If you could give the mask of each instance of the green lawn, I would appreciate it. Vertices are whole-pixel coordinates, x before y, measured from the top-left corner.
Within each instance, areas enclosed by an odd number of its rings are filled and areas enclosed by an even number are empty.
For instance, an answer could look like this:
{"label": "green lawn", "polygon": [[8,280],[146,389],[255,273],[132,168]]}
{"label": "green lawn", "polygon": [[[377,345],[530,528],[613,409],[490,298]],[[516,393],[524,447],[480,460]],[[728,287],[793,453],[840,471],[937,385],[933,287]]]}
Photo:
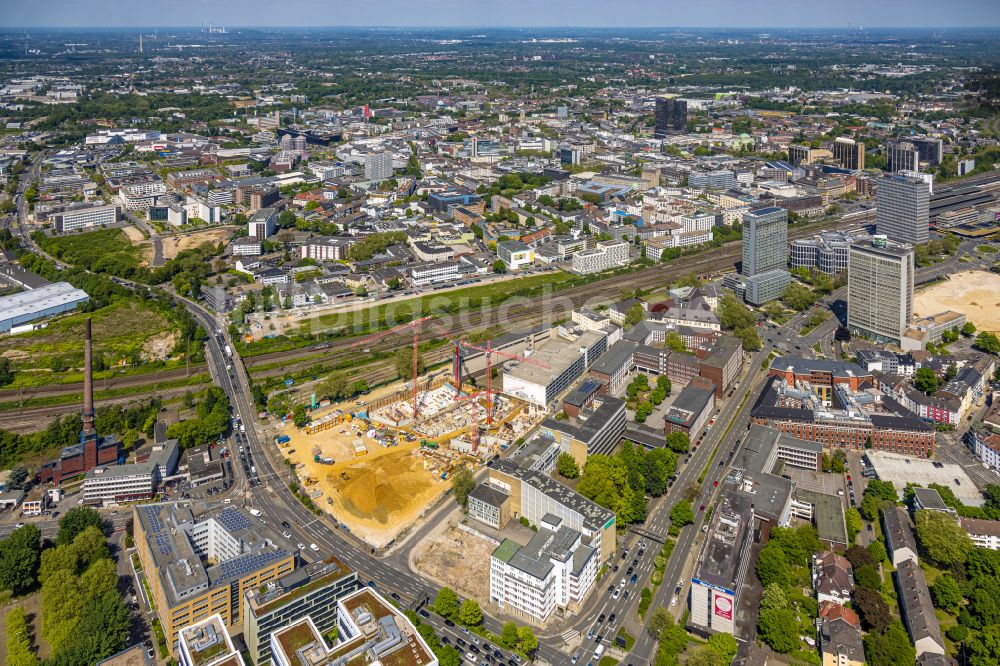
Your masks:
{"label": "green lawn", "polygon": [[116,228],[62,236],[48,236],[40,233],[36,236],[38,244],[48,253],[60,260],[98,272],[121,274],[128,272],[120,269],[133,269],[139,266],[142,260],[142,250],[137,246],[132,244],[125,232]]}
{"label": "green lawn", "polygon": [[996,247],[989,245],[978,245],[976,248],[977,251],[986,254],[995,254],[1000,251]]}

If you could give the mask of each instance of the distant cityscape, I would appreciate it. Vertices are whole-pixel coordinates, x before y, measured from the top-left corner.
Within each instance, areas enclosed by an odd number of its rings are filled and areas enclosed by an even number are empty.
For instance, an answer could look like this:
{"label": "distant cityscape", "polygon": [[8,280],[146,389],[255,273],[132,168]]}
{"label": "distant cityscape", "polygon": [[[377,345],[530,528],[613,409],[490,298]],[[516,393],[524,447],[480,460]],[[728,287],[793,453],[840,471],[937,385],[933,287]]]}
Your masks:
{"label": "distant cityscape", "polygon": [[0,592],[5,602],[5,663],[220,666],[585,666],[805,664],[875,666],[1000,663],[996,607],[1000,545],[1000,93],[996,30],[836,29],[251,29],[252,13],[191,28],[0,31]]}

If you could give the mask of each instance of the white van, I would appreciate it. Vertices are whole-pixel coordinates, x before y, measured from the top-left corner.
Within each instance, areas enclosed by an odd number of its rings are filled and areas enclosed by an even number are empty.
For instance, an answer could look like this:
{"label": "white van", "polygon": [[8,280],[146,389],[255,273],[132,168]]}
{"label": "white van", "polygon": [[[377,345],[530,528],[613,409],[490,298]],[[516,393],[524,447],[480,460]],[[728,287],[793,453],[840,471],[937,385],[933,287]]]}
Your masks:
{"label": "white van", "polygon": [[605,648],[604,644],[600,644],[595,650],[594,655],[595,655],[595,659],[600,659],[601,655],[605,652]]}
{"label": "white van", "polygon": [[259,510],[254,508],[250,508],[249,511],[253,516],[258,517],[262,515],[262,512]]}

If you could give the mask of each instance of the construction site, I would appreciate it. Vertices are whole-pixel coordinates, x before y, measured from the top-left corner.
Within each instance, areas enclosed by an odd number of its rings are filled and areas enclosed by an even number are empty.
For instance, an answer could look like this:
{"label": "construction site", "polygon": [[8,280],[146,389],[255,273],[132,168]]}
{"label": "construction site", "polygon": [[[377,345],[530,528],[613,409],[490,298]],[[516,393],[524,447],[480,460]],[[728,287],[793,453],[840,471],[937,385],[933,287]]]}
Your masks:
{"label": "construction site", "polygon": [[[310,424],[298,430],[287,424],[284,434],[276,438],[282,454],[292,462],[305,491],[319,507],[333,515],[341,525],[376,548],[388,547],[420,518],[450,486],[449,477],[462,466],[474,471],[533,429],[544,416],[544,412],[524,402],[492,390],[492,358],[487,361],[485,388],[474,385],[472,377],[464,377],[460,361],[447,376],[416,376],[379,391],[382,396],[369,402],[363,410],[349,411],[343,403],[312,412]],[[509,353],[490,350],[499,362],[514,359],[523,362],[528,360]],[[455,340],[457,360],[462,348],[474,348],[470,344]],[[407,326],[419,327],[419,321]]]}

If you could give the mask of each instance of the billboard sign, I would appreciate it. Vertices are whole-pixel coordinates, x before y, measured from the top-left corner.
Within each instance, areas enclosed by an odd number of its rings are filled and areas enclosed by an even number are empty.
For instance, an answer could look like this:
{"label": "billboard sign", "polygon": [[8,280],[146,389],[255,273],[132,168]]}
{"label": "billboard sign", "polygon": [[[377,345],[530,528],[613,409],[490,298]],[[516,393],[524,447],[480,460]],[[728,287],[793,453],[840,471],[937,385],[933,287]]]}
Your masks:
{"label": "billboard sign", "polygon": [[732,599],[724,596],[715,595],[714,600],[714,614],[723,619],[731,621],[733,616],[733,604]]}

